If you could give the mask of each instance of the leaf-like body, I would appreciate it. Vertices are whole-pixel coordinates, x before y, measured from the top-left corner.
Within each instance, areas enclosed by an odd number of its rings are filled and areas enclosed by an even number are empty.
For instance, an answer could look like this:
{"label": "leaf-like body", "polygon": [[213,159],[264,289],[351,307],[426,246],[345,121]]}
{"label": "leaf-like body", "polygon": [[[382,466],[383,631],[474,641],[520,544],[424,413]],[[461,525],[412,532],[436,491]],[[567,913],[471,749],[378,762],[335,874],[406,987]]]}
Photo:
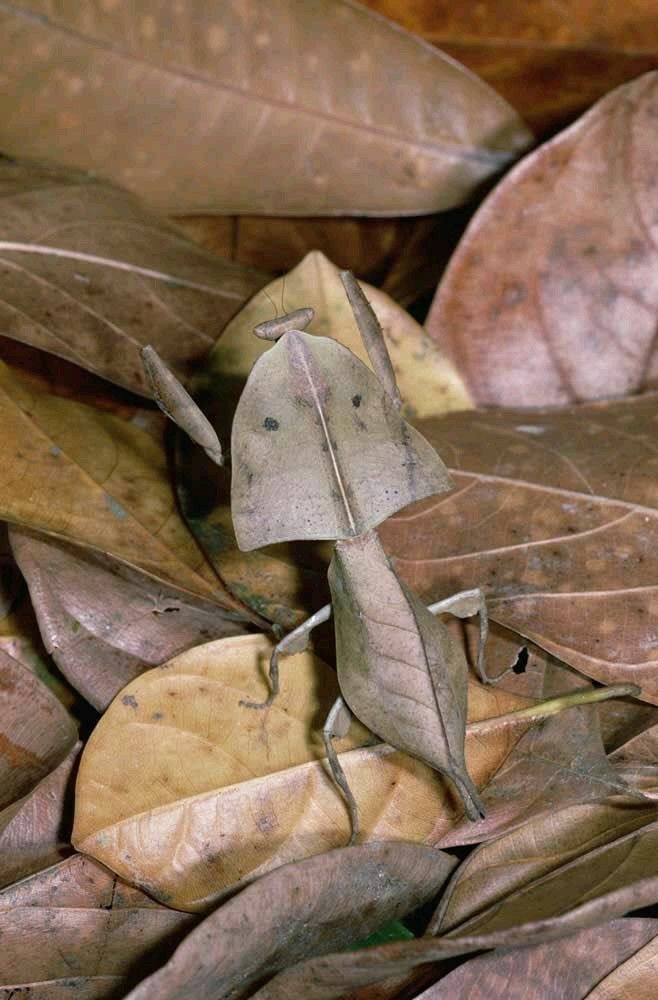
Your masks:
{"label": "leaf-like body", "polygon": [[450,776],[460,790],[469,817],[479,817],[479,800],[465,765],[464,750],[467,703],[468,669],[463,650],[447,628],[399,581],[374,532],[362,537],[337,544],[329,572],[335,623],[338,676],[342,694],[355,715],[385,741],[421,759]]}
{"label": "leaf-like body", "polygon": [[350,351],[331,340],[291,330],[255,364],[237,408],[232,433],[233,473],[231,499],[234,526],[239,546],[243,551],[286,540],[337,539],[364,534],[410,502],[451,489],[451,479],[437,454],[420,435],[403,420],[373,374]]}

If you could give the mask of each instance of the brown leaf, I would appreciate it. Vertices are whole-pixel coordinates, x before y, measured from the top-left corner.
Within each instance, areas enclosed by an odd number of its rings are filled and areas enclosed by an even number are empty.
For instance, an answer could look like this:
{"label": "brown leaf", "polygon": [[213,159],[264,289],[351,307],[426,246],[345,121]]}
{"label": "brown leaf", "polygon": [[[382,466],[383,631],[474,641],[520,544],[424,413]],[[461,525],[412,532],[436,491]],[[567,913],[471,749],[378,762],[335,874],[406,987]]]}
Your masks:
{"label": "brown leaf", "polygon": [[[627,798],[615,797],[605,801],[571,805],[536,816],[522,826],[476,848],[462,864],[449,885],[429,926],[428,933],[457,935],[489,933],[514,927],[528,920],[551,919],[606,892],[632,884],[638,879],[658,874],[658,802],[635,803]],[[646,790],[655,796],[658,777],[655,766]]]}
{"label": "brown leaf", "polygon": [[0,486],[0,516],[12,522],[98,549],[157,578],[229,608],[237,603],[227,594],[208,566],[178,514],[170,485],[163,446],[138,426],[65,399],[30,390],[4,366],[0,368],[0,417],[4,431],[3,444],[4,473]]}
{"label": "brown leaf", "polygon": [[405,582],[427,602],[476,585],[484,588],[491,617],[528,638],[588,676],[605,683],[631,680],[641,686],[643,700],[658,702],[655,636],[658,628],[656,483],[654,438],[658,408],[657,394],[618,402],[536,412],[530,416],[526,411],[468,412],[446,416],[439,422],[420,423],[419,428],[447,462],[458,489],[452,494],[397,515],[379,530]]}
{"label": "brown leaf", "polygon": [[609,757],[612,763],[620,764],[639,762],[644,762],[648,764],[655,764],[658,759],[658,723],[657,723],[633,736],[614,750]]}
{"label": "brown leaf", "polygon": [[74,782],[79,754],[83,746],[79,741],[60,764],[35,787],[29,794],[0,813],[0,886],[8,885],[60,860],[72,852],[70,841],[70,831],[72,826]]}
{"label": "brown leaf", "polygon": [[[395,218],[366,218],[241,216],[237,217],[193,215],[175,218],[175,222],[193,240],[212,252],[246,266],[272,273],[282,273],[293,268],[311,251],[319,251],[344,270],[350,270],[366,282],[378,286],[404,307],[435,288],[441,273],[465,226],[466,209],[455,209],[438,215]],[[439,245],[443,252],[437,253]]]}
{"label": "brown leaf", "polygon": [[[334,851],[294,864],[286,865],[258,880],[203,921],[178,948],[170,962],[130,993],[130,1000],[157,996],[161,1000],[176,1000],[193,996],[198,1000],[236,1000],[249,996],[255,985],[305,957],[346,947],[376,931],[381,924],[394,920],[432,898],[457,862],[450,856],[414,843],[373,843]],[[240,928],[241,948],[236,948],[236,928]]]}
{"label": "brown leaf", "polygon": [[[260,713],[239,704],[241,699],[262,700],[269,691],[263,672],[273,646],[265,636],[243,636],[197,647],[133,681],[107,710],[86,746],[78,782],[73,843],[123,876],[171,905],[188,909],[206,908],[215,898],[286,862],[302,859],[345,844],[351,831],[347,809],[327,770],[320,728],[339,692],[334,672],[308,652],[287,658],[282,671],[282,692],[269,709]],[[372,736],[356,721],[336,747],[357,801],[365,841],[391,839],[433,843],[449,828],[455,807],[450,791],[434,770],[386,745],[363,748]],[[497,769],[520,733],[504,726],[467,742],[467,764],[475,782],[482,783]],[[471,684],[469,714],[473,720],[499,715],[527,704],[527,700]]]}
{"label": "brown leaf", "polygon": [[[163,21],[154,2],[121,12],[98,1],[87,9],[44,9],[34,0],[4,10],[0,23],[7,42],[2,59],[11,96],[3,110],[0,145],[8,154],[49,159],[87,169],[134,191],[159,208],[170,211],[285,214],[417,214],[447,208],[468,198],[477,186],[529,144],[530,135],[509,106],[457,63],[349,2],[302,6],[290,0],[251,1],[238,10],[203,0],[171,10]],[[99,93],[103,94],[103,112],[99,114]],[[24,126],[37,118],[40,128]]]}
{"label": "brown leaf", "polygon": [[[245,554],[237,550],[231,519],[228,472],[209,463],[203,454],[185,439],[181,441],[177,480],[182,507],[191,527],[231,591],[265,616],[289,628],[328,600],[325,576],[330,554],[296,544]],[[292,272],[270,284],[247,304],[229,325],[209,357],[199,402],[227,445],[230,426],[238,399],[253,365],[269,346],[254,335],[253,328],[272,317],[277,308],[288,310],[309,306],[316,312],[309,332],[335,339],[365,363],[370,364],[335,265],[318,252],[309,254]],[[440,353],[435,351],[419,325],[387,296],[369,285],[363,287],[380,321],[403,397],[408,397],[405,415],[434,415],[471,406],[458,374]]]}
{"label": "brown leaf", "polygon": [[244,617],[170,586],[154,586],[153,579],[105,555],[49,538],[45,535],[14,527],[10,531],[11,544],[18,563],[27,580],[45,645],[70,683],[97,709],[104,710],[121,688],[148,667],[158,665],[186,649],[209,640],[245,632]]}
{"label": "brown leaf", "polygon": [[588,994],[589,1000],[651,1000],[655,991],[656,976],[658,972],[658,936],[655,936],[651,941],[615,969]]}
{"label": "brown leaf", "polygon": [[408,972],[419,966],[484,949],[527,946],[557,939],[582,929],[604,923],[629,911],[655,902],[658,897],[658,879],[654,876],[611,891],[579,906],[558,917],[537,920],[496,933],[448,938],[425,938],[410,942],[399,942],[311,959],[281,973],[254,995],[254,1000],[287,1000],[292,996],[303,996],[305,1000],[339,1000],[352,990],[397,975]]}
{"label": "brown leaf", "polygon": [[446,272],[427,319],[427,329],[458,366],[479,405],[549,405],[626,394],[656,383],[658,359],[655,349],[655,315],[658,304],[657,258],[653,233],[657,161],[653,122],[658,104],[658,73],[650,73],[608,95],[568,130],[532,154],[505,178],[472,220]]}
{"label": "brown leaf", "polygon": [[[590,992],[603,976],[621,971],[657,939],[658,920],[646,918],[626,918],[612,921],[604,925],[577,932],[567,939],[501,953],[494,952],[471,959],[418,996],[418,1000],[490,1000],[496,996],[508,1000],[534,1000],[539,997],[579,1000],[598,996],[599,987]],[[623,993],[617,992],[599,997],[609,996],[611,1000],[621,1000]],[[637,1000],[637,992],[627,994]]]}
{"label": "brown leaf", "polygon": [[73,721],[59,701],[31,671],[0,650],[0,811],[22,798],[43,778],[62,762],[76,741],[76,729]]}
{"label": "brown leaf", "polygon": [[122,882],[90,859],[75,855],[55,866],[6,888],[0,894],[0,930],[3,946],[0,950],[0,996],[25,992],[42,1000],[62,1000],[73,995],[88,998],[115,997],[119,989],[150,970],[167,956],[193,920],[190,916],[166,909]]}
{"label": "brown leaf", "polygon": [[[515,828],[538,813],[554,810],[572,802],[584,802],[630,791],[627,783],[608,760],[603,746],[598,715],[598,705],[584,705],[548,718],[542,725],[536,726],[522,735],[490,782],[480,792],[485,818],[473,823],[464,817],[441,841],[441,847],[480,843]],[[554,666],[547,671],[541,696],[548,698],[584,687],[581,679],[569,671]]]}
{"label": "brown leaf", "polygon": [[364,0],[367,6],[393,19],[457,59],[495,88],[528,122],[532,128],[544,133],[553,131],[572,119],[613,88],[655,67],[658,62],[658,32],[653,9],[643,0],[630,0],[622,5],[573,0],[568,7],[546,0],[535,0],[531,6],[521,0],[491,0],[478,4],[455,4],[442,0],[414,0],[413,4],[398,0]]}
{"label": "brown leaf", "polygon": [[0,333],[62,357],[134,391],[149,395],[139,356],[140,347],[150,342],[181,375],[186,375],[213,344],[221,328],[246,299],[264,283],[264,276],[210,255],[184,238],[181,233],[145,210],[133,196],[80,174],[6,162],[0,163],[0,193],[4,210],[0,227]]}

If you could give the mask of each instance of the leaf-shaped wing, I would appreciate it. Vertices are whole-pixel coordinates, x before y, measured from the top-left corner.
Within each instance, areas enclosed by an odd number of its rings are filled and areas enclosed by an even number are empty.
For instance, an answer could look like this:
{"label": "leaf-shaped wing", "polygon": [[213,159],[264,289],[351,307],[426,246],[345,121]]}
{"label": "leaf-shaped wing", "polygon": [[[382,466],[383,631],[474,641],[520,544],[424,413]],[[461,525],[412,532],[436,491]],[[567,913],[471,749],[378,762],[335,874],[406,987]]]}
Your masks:
{"label": "leaf-shaped wing", "polygon": [[398,580],[375,532],[360,538],[337,544],[329,571],[335,622],[338,677],[342,694],[356,716],[386,742],[419,758],[449,776],[455,782],[470,818],[479,819],[481,809],[478,794],[467,772],[464,757],[468,671],[463,652],[446,627]]}
{"label": "leaf-shaped wing", "polygon": [[255,364],[236,410],[232,434],[233,474],[231,500],[234,527],[240,549],[247,550],[286,540],[337,539],[363,534],[411,502],[451,488],[452,482],[441,460],[424,438],[403,420],[373,374],[350,351],[330,339],[290,331]]}

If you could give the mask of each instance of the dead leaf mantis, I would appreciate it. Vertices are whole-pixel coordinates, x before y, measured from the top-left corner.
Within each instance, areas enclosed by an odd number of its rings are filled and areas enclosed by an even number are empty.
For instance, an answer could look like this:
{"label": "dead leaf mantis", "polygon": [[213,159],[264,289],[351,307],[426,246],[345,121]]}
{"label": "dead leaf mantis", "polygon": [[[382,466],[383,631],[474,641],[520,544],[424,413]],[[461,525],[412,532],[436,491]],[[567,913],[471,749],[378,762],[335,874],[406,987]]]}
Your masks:
{"label": "dead leaf mantis", "polygon": [[[461,618],[479,615],[478,673],[484,682],[490,682],[483,663],[488,627],[485,599],[479,588],[465,591],[426,607],[399,579],[381,545],[375,528],[385,519],[412,502],[453,488],[444,464],[426,440],[399,415],[400,397],[380,325],[359,284],[348,271],[340,274],[375,374],[338,342],[304,332],[314,316],[310,308],[260,324],[254,333],[275,343],[254,365],[237,407],[232,430],[232,517],[239,548],[246,551],[282,541],[329,539],[336,542],[328,575],[332,600],[275,645],[270,664],[271,694],[264,703],[242,702],[257,709],[268,706],[279,692],[279,656],[304,650],[312,629],[334,615],[338,680],[341,692],[322,731],[331,772],[349,807],[353,843],[358,834],[358,809],[331,740],[346,735],[352,713],[382,740],[421,759],[450,778],[462,798],[467,815],[475,821],[484,814],[479,795],[467,771],[464,756],[468,669],[464,652],[438,614],[449,612]],[[145,367],[158,404],[221,465],[222,449],[211,426],[188,394],[148,347],[143,353]]]}

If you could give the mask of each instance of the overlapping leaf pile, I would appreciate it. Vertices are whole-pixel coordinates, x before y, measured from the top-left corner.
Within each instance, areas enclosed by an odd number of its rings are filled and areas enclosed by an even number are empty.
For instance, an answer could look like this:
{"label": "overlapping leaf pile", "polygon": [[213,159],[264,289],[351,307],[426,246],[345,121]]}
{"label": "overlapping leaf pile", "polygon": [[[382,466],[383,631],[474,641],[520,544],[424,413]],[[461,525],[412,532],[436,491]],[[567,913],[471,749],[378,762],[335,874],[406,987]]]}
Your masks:
{"label": "overlapping leaf pile", "polygon": [[[4,82],[0,123],[0,449],[0,842],[0,997],[234,999],[528,997],[527,984],[547,1000],[653,996],[658,958],[658,357],[656,350],[658,207],[658,73],[658,39],[641,2],[605,13],[577,3],[567,25],[553,4],[506,5],[505,32],[491,30],[494,5],[368,3],[376,15],[348,0],[306,5],[287,0],[159,5],[151,1],[49,5],[23,0],[0,9]],[[314,307],[310,334],[333,338],[369,363],[337,275],[344,266],[356,270],[382,326],[403,398],[403,411],[444,458],[456,488],[401,511],[382,526],[380,536],[403,581],[428,602],[481,586],[493,621],[485,659],[498,687],[469,678],[465,760],[487,814],[473,823],[447,780],[420,761],[382,743],[356,719],[335,748],[360,809],[361,841],[348,849],[349,816],[327,766],[321,728],[338,693],[331,630],[319,631],[312,649],[281,660],[281,696],[262,713],[241,704],[267,698],[266,668],[274,639],[326,603],[330,542],[288,542],[245,553],[237,548],[230,511],[230,468],[213,467],[202,450],[169,431],[148,395],[138,349],[150,342],[195,394],[228,450],[233,414],[248,373],[268,345],[252,336],[253,326],[295,308]],[[452,634],[475,664],[478,634],[474,621],[451,621]],[[518,111],[545,133],[570,126],[513,166],[533,141]],[[481,80],[428,42],[440,43],[510,98],[516,111]],[[424,328],[399,303],[419,316],[448,259]],[[380,16],[393,15],[429,41],[409,35]]]}

